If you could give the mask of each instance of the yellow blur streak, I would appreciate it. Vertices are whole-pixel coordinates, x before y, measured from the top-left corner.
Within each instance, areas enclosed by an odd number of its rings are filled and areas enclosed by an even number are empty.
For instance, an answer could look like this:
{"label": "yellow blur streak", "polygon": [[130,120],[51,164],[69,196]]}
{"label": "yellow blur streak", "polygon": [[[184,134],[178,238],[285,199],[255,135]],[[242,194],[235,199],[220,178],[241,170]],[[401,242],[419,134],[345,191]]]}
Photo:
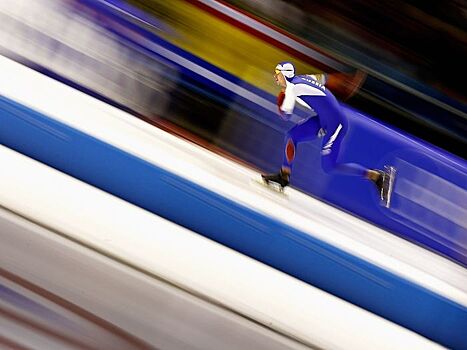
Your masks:
{"label": "yellow blur streak", "polygon": [[173,0],[169,1],[163,0],[132,0],[133,3],[151,13],[175,30],[176,35],[162,35],[165,39],[183,49],[257,87],[274,94],[280,89],[274,83],[273,74],[275,65],[281,61],[290,60],[294,63],[299,74],[318,72],[320,71],[316,68],[292,57],[287,53],[249,34],[182,0]]}

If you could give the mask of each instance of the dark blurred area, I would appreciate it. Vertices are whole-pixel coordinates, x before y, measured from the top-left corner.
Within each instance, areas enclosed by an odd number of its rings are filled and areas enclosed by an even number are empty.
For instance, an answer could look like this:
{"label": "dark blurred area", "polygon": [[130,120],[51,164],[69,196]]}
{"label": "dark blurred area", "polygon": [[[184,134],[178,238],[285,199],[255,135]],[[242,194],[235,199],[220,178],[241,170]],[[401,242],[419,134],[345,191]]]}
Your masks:
{"label": "dark blurred area", "polygon": [[[345,60],[353,59],[357,51],[395,70],[399,71],[441,90],[465,103],[467,99],[467,92],[463,83],[465,76],[465,63],[467,59],[467,1],[372,1],[335,1],[291,0],[286,2],[274,0],[259,1],[251,0],[230,0],[228,2],[252,12],[261,17],[329,51],[340,55]],[[373,68],[370,60],[357,63]]]}
{"label": "dark blurred area", "polygon": [[465,63],[467,59],[467,1],[357,1],[333,1],[293,0],[289,1],[267,0],[263,1],[249,0],[229,0],[228,2],[315,45],[328,54],[368,73],[368,79],[357,94],[347,103],[375,117],[462,157],[465,158],[467,127],[467,91],[464,86],[466,75]]}
{"label": "dark blurred area", "polygon": [[[159,0],[105,0],[97,2],[88,0],[39,1],[21,2],[14,6],[0,2],[2,21],[5,28],[0,34],[0,45],[3,53],[121,108],[157,123],[168,123],[213,146],[218,146],[244,159],[252,150],[244,146],[247,139],[261,148],[263,143],[280,144],[284,130],[289,127],[277,119],[275,106],[265,111],[236,92],[242,88],[271,101],[277,90],[271,76],[274,65],[283,59],[296,62],[298,74],[308,74],[327,65],[332,72],[364,72],[365,78],[351,98],[342,98],[334,87],[328,86],[344,103],[375,118],[461,157],[466,159],[467,139],[467,92],[463,87],[467,54],[466,35],[466,1],[437,2],[433,1],[332,1],[230,0],[226,2],[186,0],[163,1]],[[276,34],[280,32],[305,45],[295,51],[280,46],[278,42],[240,22],[235,22],[225,13],[214,13],[225,4],[231,6],[231,14],[240,11],[260,20]],[[276,130],[274,141],[255,140],[250,130],[259,126],[263,128]],[[222,79],[226,78],[237,87],[224,89],[224,83],[215,82],[201,71],[206,68]],[[327,63],[300,50],[310,48],[323,54]],[[184,57],[177,62],[162,53],[166,49]],[[48,22],[36,14],[48,9]],[[330,61],[339,63],[331,68]]]}

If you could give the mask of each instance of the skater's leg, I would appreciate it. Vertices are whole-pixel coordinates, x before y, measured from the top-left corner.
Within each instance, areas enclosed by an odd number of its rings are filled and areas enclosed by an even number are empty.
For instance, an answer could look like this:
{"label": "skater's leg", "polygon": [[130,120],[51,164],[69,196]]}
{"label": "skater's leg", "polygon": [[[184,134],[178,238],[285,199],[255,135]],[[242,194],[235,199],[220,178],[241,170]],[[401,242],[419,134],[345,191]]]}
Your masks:
{"label": "skater's leg", "polygon": [[357,176],[361,176],[372,181],[375,185],[380,195],[380,198],[385,207],[389,207],[391,202],[391,196],[395,173],[395,169],[392,167],[385,167],[385,170],[373,169],[369,169],[357,163],[340,163],[337,161],[341,143],[345,136],[346,131],[346,127],[339,124],[332,133],[327,134],[323,142],[323,146],[321,151],[322,157],[322,167],[328,174],[330,172],[344,175]]}
{"label": "skater's leg", "polygon": [[299,125],[294,126],[286,135],[284,145],[284,151],[283,158],[282,169],[290,174],[292,169],[296,154],[297,147],[299,143],[310,141],[316,138],[320,127],[319,121],[317,117],[312,117],[304,123]]}
{"label": "skater's leg", "polygon": [[391,197],[393,185],[394,185],[396,170],[393,166],[385,166],[384,170],[376,169],[371,169],[367,171],[366,178],[372,181],[375,185],[378,191],[382,203],[385,207],[389,208],[391,203]]}
{"label": "skater's leg", "polygon": [[339,123],[335,128],[326,134],[323,140],[323,145],[321,151],[321,161],[323,170],[327,173],[334,173],[352,176],[366,176],[368,169],[360,164],[354,163],[342,163],[338,162],[338,158],[341,144],[345,137],[347,131],[347,127]]}
{"label": "skater's leg", "polygon": [[320,128],[318,118],[312,117],[304,123],[295,126],[287,132],[285,139],[283,160],[281,169],[279,173],[269,174],[263,174],[262,177],[266,183],[272,182],[277,183],[282,187],[286,187],[289,183],[292,168],[295,158],[297,145],[302,142],[313,140],[317,135]]}

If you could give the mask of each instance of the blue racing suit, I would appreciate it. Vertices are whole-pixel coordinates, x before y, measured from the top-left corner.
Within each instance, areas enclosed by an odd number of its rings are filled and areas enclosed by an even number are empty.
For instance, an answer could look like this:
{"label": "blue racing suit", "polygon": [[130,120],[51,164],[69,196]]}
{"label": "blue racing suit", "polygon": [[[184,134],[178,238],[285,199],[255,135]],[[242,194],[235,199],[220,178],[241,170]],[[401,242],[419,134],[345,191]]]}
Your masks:
{"label": "blue racing suit", "polygon": [[360,176],[364,176],[368,169],[356,163],[339,163],[338,160],[339,149],[348,129],[348,124],[347,119],[333,94],[313,75],[300,75],[286,80],[285,97],[279,109],[284,119],[290,118],[297,102],[306,107],[313,110],[317,113],[317,117],[312,117],[302,124],[298,124],[288,131],[285,140],[285,145],[283,163],[283,167],[287,168],[291,170],[295,156],[297,145],[303,142],[310,141],[323,134],[321,153],[321,164],[323,169],[326,173],[333,172],[349,175]]}

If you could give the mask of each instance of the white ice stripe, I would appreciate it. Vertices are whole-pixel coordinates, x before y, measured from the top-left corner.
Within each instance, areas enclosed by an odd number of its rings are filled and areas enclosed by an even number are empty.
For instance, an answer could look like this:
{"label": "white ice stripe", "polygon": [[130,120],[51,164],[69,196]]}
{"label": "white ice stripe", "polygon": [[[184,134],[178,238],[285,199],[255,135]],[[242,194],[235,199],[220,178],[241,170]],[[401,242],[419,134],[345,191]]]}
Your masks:
{"label": "white ice stripe", "polygon": [[343,70],[346,66],[333,59],[314,50],[267,26],[257,21],[252,18],[237,11],[225,5],[213,0],[198,0],[202,3],[217,10],[230,17],[235,19],[248,26],[253,28],[270,37],[306,55],[326,64],[331,67],[337,70]]}
{"label": "white ice stripe", "polygon": [[[87,246],[182,288],[234,311],[289,337],[312,347],[338,349],[394,349],[404,347],[412,349],[438,349],[443,347],[419,335],[257,261],[150,213],[0,145],[0,160],[2,164],[10,164],[0,174],[0,205],[34,222],[38,223]],[[102,270],[102,265],[96,265],[96,269]],[[102,303],[95,307],[101,309]],[[96,111],[95,117],[101,113]]]}
{"label": "white ice stripe", "polygon": [[296,96],[308,95],[315,96],[326,96],[325,92],[320,89],[307,84],[305,84],[299,83],[294,86],[294,91]]}
{"label": "white ice stripe", "polygon": [[56,120],[110,144],[191,181],[264,215],[270,216],[314,237],[420,285],[462,305],[467,305],[467,269],[453,262],[346,213],[291,188],[288,192],[287,207],[276,197],[272,197],[269,191],[246,186],[252,179],[259,176],[256,172],[199,147],[195,147],[132,116],[87,95],[44,76],[15,62],[0,56],[0,93],[35,110],[45,113]]}
{"label": "white ice stripe", "polygon": [[330,138],[326,144],[323,148],[330,148],[340,132],[342,128],[342,126],[343,125],[339,124],[336,130],[332,136]]}

